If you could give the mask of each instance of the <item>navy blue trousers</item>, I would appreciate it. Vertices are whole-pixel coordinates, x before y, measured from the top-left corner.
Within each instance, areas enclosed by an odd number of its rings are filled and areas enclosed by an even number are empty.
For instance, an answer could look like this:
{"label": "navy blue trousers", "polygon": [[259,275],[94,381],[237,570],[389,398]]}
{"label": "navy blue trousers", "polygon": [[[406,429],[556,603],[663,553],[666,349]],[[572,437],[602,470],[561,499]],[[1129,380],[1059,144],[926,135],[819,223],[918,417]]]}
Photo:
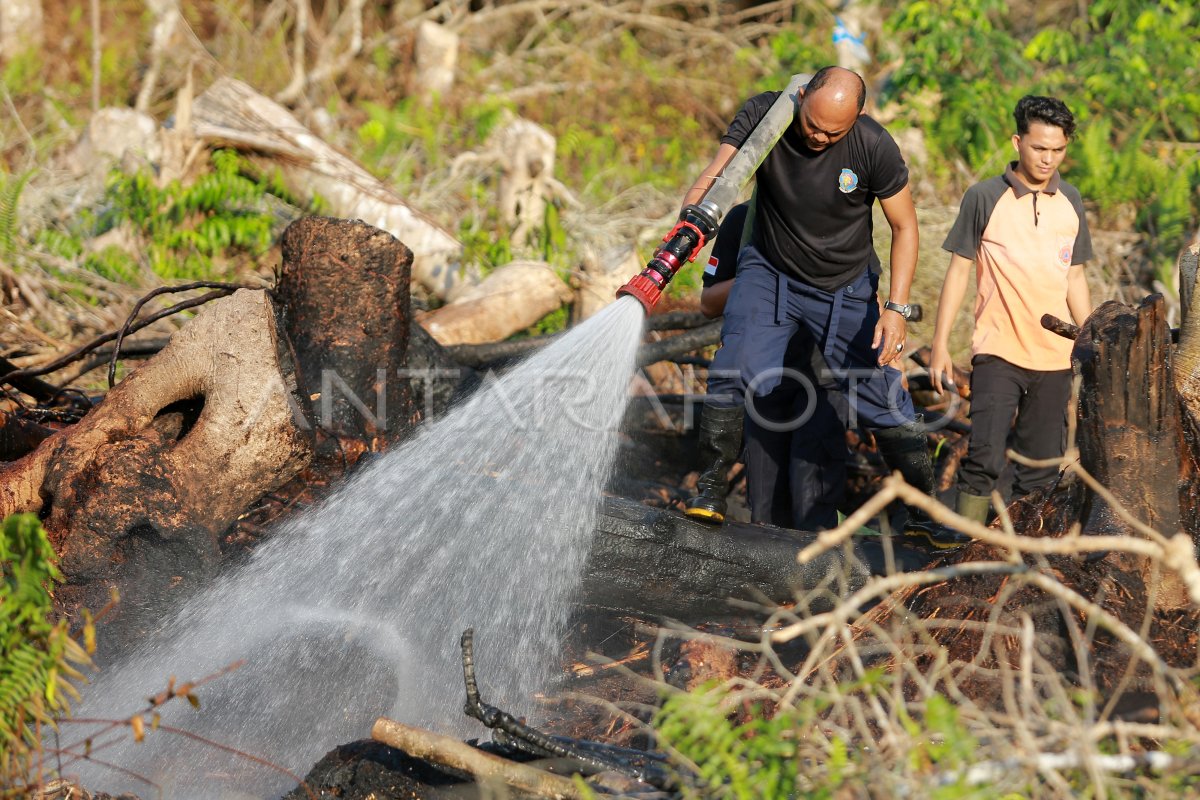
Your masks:
{"label": "navy blue trousers", "polygon": [[845,483],[845,430],[848,425],[887,429],[913,420],[916,415],[898,369],[877,366],[878,351],[870,346],[879,314],[876,295],[877,277],[866,270],[859,278],[836,292],[827,292],[781,274],[751,245],[741,250],[738,273],[726,306],[721,345],[710,369],[707,403],[729,406],[745,403],[747,410],[745,457],[753,521],[810,529],[834,527]]}

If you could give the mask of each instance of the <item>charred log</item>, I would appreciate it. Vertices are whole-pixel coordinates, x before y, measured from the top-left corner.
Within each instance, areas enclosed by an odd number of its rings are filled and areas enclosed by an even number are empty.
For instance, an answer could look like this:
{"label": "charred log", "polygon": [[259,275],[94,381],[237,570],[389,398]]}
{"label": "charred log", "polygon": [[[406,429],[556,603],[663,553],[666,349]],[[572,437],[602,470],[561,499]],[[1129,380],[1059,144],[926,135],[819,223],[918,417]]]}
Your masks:
{"label": "charred log", "polygon": [[719,341],[722,323],[719,319],[700,327],[654,342],[643,345],[638,354],[637,363],[642,366],[670,359],[715,344]]}
{"label": "charred log", "polygon": [[[698,325],[694,315],[679,313],[662,315],[667,321],[656,323],[658,316],[649,317],[647,330],[669,330],[682,329],[686,332],[642,345],[638,355],[638,363],[642,366],[660,361],[674,359],[684,354],[714,345],[719,341],[721,322],[705,320]],[[446,351],[449,356],[462,365],[478,369],[501,366],[506,362],[523,357],[555,340],[559,334],[483,344],[466,344],[447,346]],[[669,322],[670,327],[656,327]]]}
{"label": "charred log", "polygon": [[[803,602],[813,611],[829,610],[843,594],[861,587],[869,577],[888,572],[887,544],[882,541],[862,537],[847,550],[835,549],[804,565],[797,563],[797,554],[816,539],[816,534],[757,525],[728,522],[719,527],[698,523],[674,512],[656,509],[618,498],[607,499],[597,526],[580,594],[583,605],[693,623],[746,613],[730,604],[730,599],[764,604]],[[930,562],[926,553],[896,544],[892,549],[896,571],[920,570]]]}
{"label": "charred log", "polygon": [[58,388],[33,376],[19,377],[21,370],[6,359],[0,357],[0,380],[37,401],[43,403],[49,402],[56,398],[60,392]]}

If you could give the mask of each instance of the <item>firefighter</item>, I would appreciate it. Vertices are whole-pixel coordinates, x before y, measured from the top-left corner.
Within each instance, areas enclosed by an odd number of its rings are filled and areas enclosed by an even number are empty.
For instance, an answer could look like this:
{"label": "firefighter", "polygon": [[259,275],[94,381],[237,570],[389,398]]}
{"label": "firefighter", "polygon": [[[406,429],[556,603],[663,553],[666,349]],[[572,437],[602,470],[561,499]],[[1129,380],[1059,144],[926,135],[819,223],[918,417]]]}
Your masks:
{"label": "firefighter", "polygon": [[[757,169],[755,218],[749,242],[740,252],[737,274],[728,296],[722,342],[714,367],[732,367],[744,400],[767,400],[781,384],[789,345],[802,329],[815,344],[849,403],[849,424],[870,427],[886,461],[917,489],[933,494],[934,478],[924,430],[894,363],[903,355],[910,308],[908,294],[916,264],[918,232],[907,167],[893,139],[881,125],[863,113],[866,89],[860,75],[835,66],[820,69],[799,93],[792,122]],[[765,92],[747,100],[732,121],[714,157],[684,197],[684,207],[699,202],[781,93]],[[890,294],[881,309],[877,296],[880,266],[872,241],[872,206],[877,199],[892,231]],[[708,464],[688,512],[717,521],[722,518],[727,486],[723,475],[711,476]],[[732,403],[706,402],[704,412],[712,422],[701,427],[701,435],[736,436],[743,425],[743,402],[736,393]],[[812,475],[813,463],[793,454],[788,467],[790,485],[810,485],[825,495],[838,490],[824,475]],[[747,438],[769,451],[778,433],[758,424],[743,428]],[[843,447],[844,425],[828,428],[829,446]],[[942,529],[919,523],[911,532],[940,537]],[[822,527],[836,525],[836,515],[827,517]]]}

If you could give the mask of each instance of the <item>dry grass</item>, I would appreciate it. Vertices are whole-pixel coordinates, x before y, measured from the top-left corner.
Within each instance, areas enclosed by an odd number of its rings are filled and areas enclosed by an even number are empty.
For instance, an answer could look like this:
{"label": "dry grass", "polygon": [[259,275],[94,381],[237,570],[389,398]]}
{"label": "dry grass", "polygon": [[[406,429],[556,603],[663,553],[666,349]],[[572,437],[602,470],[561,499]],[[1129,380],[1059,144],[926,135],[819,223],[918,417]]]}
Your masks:
{"label": "dry grass", "polygon": [[[713,650],[733,650],[758,667],[712,688],[727,719],[746,723],[763,706],[776,718],[793,720],[787,736],[795,743],[799,796],[872,797],[1072,798],[1194,797],[1200,772],[1200,696],[1194,683],[1200,666],[1193,651],[1188,664],[1168,663],[1155,636],[1156,612],[1148,609],[1140,619],[1122,619],[1113,597],[1091,596],[1054,566],[1054,559],[1079,559],[1098,552],[1110,554],[1091,570],[1127,556],[1145,560],[1151,572],[1187,585],[1187,604],[1169,614],[1194,634],[1200,615],[1200,574],[1187,535],[1168,537],[1132,520],[1134,536],[1023,536],[1003,514],[999,529],[973,524],[895,478],[864,509],[800,554],[802,561],[846,543],[864,520],[896,498],[925,508],[932,516],[977,538],[977,543],[923,572],[879,575],[851,594],[837,580],[798,596],[792,608],[763,608],[762,639],[753,643],[675,626],[661,628],[652,649],[652,675],[665,674],[660,658],[669,639],[698,640]],[[976,618],[913,612],[920,596],[932,590],[971,592],[979,578],[999,579],[1002,589],[985,604],[988,612]],[[1071,670],[1066,671],[1048,638],[1060,636],[1043,628],[1031,592],[1067,620]],[[1093,654],[1116,644],[1127,664],[1125,680],[1101,682],[1103,667]],[[591,699],[630,727],[658,737],[641,719],[646,708]],[[698,770],[697,751],[673,751],[676,742],[661,738],[657,743],[680,763]],[[1118,702],[1126,691],[1144,700],[1134,715]],[[1076,462],[1067,471],[1104,494]],[[658,681],[648,682],[661,695],[679,691]],[[740,797],[719,791],[698,796]],[[627,677],[648,681],[626,669]]]}

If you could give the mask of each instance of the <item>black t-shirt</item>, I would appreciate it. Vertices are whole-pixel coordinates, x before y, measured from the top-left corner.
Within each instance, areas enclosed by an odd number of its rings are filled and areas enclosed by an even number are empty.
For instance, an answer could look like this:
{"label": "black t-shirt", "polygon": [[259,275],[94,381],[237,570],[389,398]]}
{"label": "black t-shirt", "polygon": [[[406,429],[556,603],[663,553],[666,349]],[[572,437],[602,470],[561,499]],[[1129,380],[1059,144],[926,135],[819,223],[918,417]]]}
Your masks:
{"label": "black t-shirt", "polygon": [[749,203],[741,203],[730,210],[720,225],[702,279],[703,287],[708,287],[735,277],[739,252]]}
{"label": "black t-shirt", "polygon": [[[857,279],[865,268],[878,269],[879,263],[872,241],[872,207],[876,198],[886,199],[901,191],[908,183],[908,169],[894,140],[878,122],[863,114],[845,137],[824,151],[813,152],[804,144],[798,118],[793,121],[756,171],[758,201],[755,216],[754,243],[770,263],[784,273],[827,291],[833,291]],[[740,148],[781,92],[760,93],[745,103],[720,141]]]}

